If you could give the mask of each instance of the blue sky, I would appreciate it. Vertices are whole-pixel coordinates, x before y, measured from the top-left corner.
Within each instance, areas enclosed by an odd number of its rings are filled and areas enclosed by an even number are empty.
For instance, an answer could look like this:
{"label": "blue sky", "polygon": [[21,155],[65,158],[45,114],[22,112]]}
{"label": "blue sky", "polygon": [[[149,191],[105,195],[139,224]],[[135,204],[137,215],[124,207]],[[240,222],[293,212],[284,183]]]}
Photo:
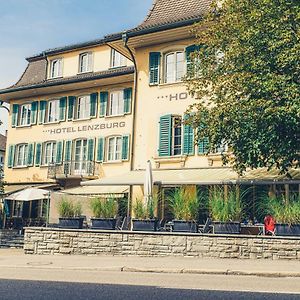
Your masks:
{"label": "blue sky", "polygon": [[[1,0],[0,11],[0,88],[4,88],[13,84],[17,81],[27,65],[25,58],[32,55],[47,49],[100,38],[104,35],[129,29],[135,26],[144,19],[152,5],[152,0]],[[6,112],[0,108],[0,119],[6,123]],[[0,132],[6,129],[3,124],[0,128]]]}

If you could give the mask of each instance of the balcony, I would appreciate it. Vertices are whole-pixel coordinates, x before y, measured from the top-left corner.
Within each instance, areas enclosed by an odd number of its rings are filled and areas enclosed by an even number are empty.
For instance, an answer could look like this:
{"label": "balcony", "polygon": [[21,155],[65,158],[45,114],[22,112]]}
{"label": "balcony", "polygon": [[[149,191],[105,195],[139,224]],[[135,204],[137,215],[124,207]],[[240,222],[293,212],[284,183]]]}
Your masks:
{"label": "balcony", "polygon": [[48,178],[50,179],[54,179],[72,177],[78,178],[79,177],[88,178],[92,178],[97,177],[98,174],[99,176],[99,168],[98,164],[94,161],[66,161],[61,164],[50,164],[48,167]]}

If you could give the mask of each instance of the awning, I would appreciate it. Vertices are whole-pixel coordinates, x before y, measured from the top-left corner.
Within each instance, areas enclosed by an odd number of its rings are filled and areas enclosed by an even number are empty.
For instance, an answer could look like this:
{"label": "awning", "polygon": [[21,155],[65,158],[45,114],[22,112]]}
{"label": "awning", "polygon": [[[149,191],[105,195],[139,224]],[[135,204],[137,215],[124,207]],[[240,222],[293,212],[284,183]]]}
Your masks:
{"label": "awning", "polygon": [[97,196],[105,198],[110,197],[119,198],[123,198],[125,193],[128,193],[128,188],[123,186],[79,186],[81,187],[77,187],[60,191],[60,193],[71,195],[82,196]]}
{"label": "awning", "polygon": [[51,189],[58,186],[58,184],[55,184],[48,183],[44,184],[18,184],[4,185],[4,196],[10,195],[11,194],[31,187],[45,189]]}
{"label": "awning", "polygon": [[27,188],[12,194],[4,198],[6,200],[25,201],[33,201],[37,200],[48,199],[49,195],[49,192],[50,191],[37,188]]}
{"label": "awning", "polygon": [[[300,184],[300,169],[294,169],[289,172],[292,177],[292,179],[285,175],[280,175],[277,170],[269,172],[265,169],[258,169],[247,172],[241,178],[233,169],[224,167],[222,168],[209,168],[187,169],[177,169],[167,170],[161,169],[157,170],[153,170],[153,180],[155,185],[173,186],[174,185],[210,185],[233,184],[274,184],[274,182],[290,183]],[[84,186],[126,186],[143,185],[144,181],[145,171],[133,171],[117,176],[80,183]]]}

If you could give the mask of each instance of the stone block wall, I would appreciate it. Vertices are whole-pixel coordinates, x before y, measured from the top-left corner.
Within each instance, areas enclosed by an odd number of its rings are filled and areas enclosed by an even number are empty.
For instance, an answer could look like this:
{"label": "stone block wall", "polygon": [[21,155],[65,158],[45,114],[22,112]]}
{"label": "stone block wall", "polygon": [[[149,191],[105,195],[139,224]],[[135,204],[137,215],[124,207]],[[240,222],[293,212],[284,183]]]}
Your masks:
{"label": "stone block wall", "polygon": [[25,228],[24,250],[26,254],[53,255],[71,254],[76,255],[98,255],[153,256],[181,256],[205,258],[229,258],[252,259],[289,259],[300,260],[300,238],[291,238],[259,236],[254,237],[238,235],[211,235],[167,233],[125,232],[115,231],[77,230],[51,229],[49,228]]}

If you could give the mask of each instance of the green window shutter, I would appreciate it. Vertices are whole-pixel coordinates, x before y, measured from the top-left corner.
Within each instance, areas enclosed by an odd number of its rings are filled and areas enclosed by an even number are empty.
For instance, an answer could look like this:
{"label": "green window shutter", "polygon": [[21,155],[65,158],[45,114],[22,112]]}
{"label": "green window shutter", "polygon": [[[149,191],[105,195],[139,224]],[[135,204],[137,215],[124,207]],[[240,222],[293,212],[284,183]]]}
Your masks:
{"label": "green window shutter", "polygon": [[129,144],[130,140],[130,136],[128,135],[124,135],[122,138],[122,160],[125,161],[129,160],[129,150],[130,146]]}
{"label": "green window shutter", "polygon": [[19,107],[19,105],[17,104],[13,104],[12,109],[12,127],[16,127],[18,124]]}
{"label": "green window shutter", "polygon": [[72,141],[70,140],[66,141],[65,142],[65,148],[64,157],[64,161],[67,162],[71,161],[72,155]]}
{"label": "green window shutter", "polygon": [[68,99],[68,119],[69,121],[73,119],[74,117],[74,110],[76,98],[75,96],[69,96]]}
{"label": "green window shutter", "polygon": [[[194,130],[192,126],[188,125],[185,124],[183,127],[183,154],[186,155],[193,155],[195,154],[194,147],[195,149],[194,142]],[[186,114],[184,118],[186,121],[188,118],[188,116]]]}
{"label": "green window shutter", "polygon": [[41,162],[42,152],[42,144],[40,143],[36,143],[35,152],[35,166],[38,166],[36,167],[40,166]]}
{"label": "green window shutter", "polygon": [[128,89],[124,89],[124,113],[126,113],[124,114],[131,113],[132,94],[132,88],[126,88]]}
{"label": "green window shutter", "polygon": [[38,106],[38,102],[34,101],[36,102],[32,102],[31,105],[31,124],[34,125],[37,123],[37,116]]}
{"label": "green window shutter", "polygon": [[[198,154],[202,155],[207,153],[209,149],[209,139],[206,137],[203,138],[198,140]],[[198,127],[198,131],[200,131],[204,128],[201,126],[200,126]]]}
{"label": "green window shutter", "polygon": [[98,93],[92,93],[90,96],[90,117],[96,117],[97,113],[97,109],[98,97]]}
{"label": "green window shutter", "polygon": [[152,85],[158,85],[160,81],[160,69],[161,57],[161,53],[159,52],[150,52],[149,57],[149,84]]}
{"label": "green window shutter", "polygon": [[97,162],[103,162],[104,160],[104,151],[105,139],[103,137],[99,137],[98,139],[97,152]]}
{"label": "green window shutter", "polygon": [[33,166],[34,160],[34,148],[35,144],[33,143],[29,144],[28,145],[27,161],[27,166]]}
{"label": "green window shutter", "polygon": [[41,124],[45,123],[46,114],[46,110],[47,102],[43,100],[38,104],[40,104],[39,117],[39,124]]}
{"label": "green window shutter", "polygon": [[196,45],[190,45],[192,46],[188,46],[185,51],[186,55],[187,68],[187,72],[188,74],[191,73],[192,69],[192,61],[191,54],[200,49],[200,46]]}
{"label": "green window shutter", "polygon": [[67,101],[67,97],[62,97],[59,101],[59,121],[65,121],[66,119],[66,111]]}
{"label": "green window shutter", "polygon": [[62,141],[58,141],[56,145],[56,164],[62,164],[63,152],[63,143]]}
{"label": "green window shutter", "polygon": [[106,116],[107,105],[108,101],[108,92],[100,92],[100,103],[99,116],[102,117]]}
{"label": "green window shutter", "polygon": [[167,156],[171,156],[171,135],[172,129],[172,115],[165,115],[160,118],[159,135],[159,156],[162,157]]}
{"label": "green window shutter", "polygon": [[14,166],[15,150],[15,145],[9,145],[8,150],[8,157],[7,164],[8,168],[12,168]]}
{"label": "green window shutter", "polygon": [[95,154],[94,148],[95,140],[93,139],[89,139],[88,142],[88,150],[87,157],[88,161],[94,161],[94,152]]}

